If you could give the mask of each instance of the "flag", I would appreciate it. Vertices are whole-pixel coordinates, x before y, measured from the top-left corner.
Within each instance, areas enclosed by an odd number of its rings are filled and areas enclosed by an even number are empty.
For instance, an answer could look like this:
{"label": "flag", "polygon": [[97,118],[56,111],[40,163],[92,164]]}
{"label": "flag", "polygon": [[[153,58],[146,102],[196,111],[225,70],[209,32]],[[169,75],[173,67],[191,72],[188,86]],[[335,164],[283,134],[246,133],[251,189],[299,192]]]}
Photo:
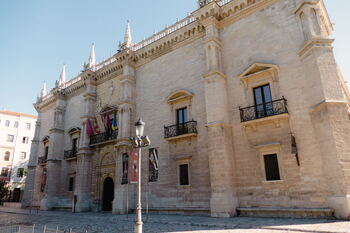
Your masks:
{"label": "flag", "polygon": [[103,121],[103,119],[101,115],[96,115],[96,118],[98,126],[100,133],[104,133],[105,131],[105,127]]}
{"label": "flag", "polygon": [[110,119],[109,114],[106,114],[106,121],[105,122],[106,126],[106,130],[109,130],[111,126],[111,122]]}
{"label": "flag", "polygon": [[87,121],[86,132],[86,134],[89,136],[93,134],[93,129],[89,118]]}
{"label": "flag", "polygon": [[103,127],[104,131],[106,131],[107,130],[105,122],[102,115],[100,115],[100,120],[101,124]]}
{"label": "flag", "polygon": [[94,118],[94,130],[95,134],[99,134],[100,132],[97,120],[98,119]]}
{"label": "flag", "polygon": [[115,110],[114,112],[114,115],[112,123],[112,130],[117,130],[118,128],[117,114]]}
{"label": "flag", "polygon": [[131,157],[131,172],[130,183],[138,183],[138,153],[135,149],[133,152],[132,150]]}

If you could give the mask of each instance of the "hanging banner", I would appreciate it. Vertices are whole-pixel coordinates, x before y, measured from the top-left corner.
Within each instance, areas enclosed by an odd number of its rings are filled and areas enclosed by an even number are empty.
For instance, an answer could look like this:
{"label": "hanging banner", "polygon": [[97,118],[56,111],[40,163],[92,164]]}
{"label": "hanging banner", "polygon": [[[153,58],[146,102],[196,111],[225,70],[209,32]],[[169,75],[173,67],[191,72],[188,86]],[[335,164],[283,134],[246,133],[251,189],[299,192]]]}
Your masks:
{"label": "hanging banner", "polygon": [[130,183],[138,183],[138,154],[137,150],[133,150],[135,151],[132,151],[131,156],[131,170]]}

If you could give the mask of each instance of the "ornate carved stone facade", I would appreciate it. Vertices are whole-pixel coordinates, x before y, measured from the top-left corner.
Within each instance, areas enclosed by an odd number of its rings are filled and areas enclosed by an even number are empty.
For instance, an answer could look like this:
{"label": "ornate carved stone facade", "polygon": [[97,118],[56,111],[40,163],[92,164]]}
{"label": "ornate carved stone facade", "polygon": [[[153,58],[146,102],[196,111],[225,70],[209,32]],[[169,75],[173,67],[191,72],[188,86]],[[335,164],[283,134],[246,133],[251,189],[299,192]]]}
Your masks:
{"label": "ornate carved stone facade", "polygon": [[[120,51],[107,60],[96,63],[93,48],[86,68],[78,77],[66,82],[64,71],[55,88],[48,93],[44,89],[35,106],[39,117],[34,140],[40,143],[33,144],[23,206],[39,206],[43,209],[70,209],[75,206],[76,211],[98,211],[111,209],[115,213],[124,213],[135,208],[135,185],[124,181],[126,172],[131,170],[131,165],[126,169],[132,148],[128,138],[134,135],[134,123],[139,116],[146,122],[146,133],[151,139],[159,160],[159,169],[150,180],[149,149],[143,149],[143,203],[153,211],[206,213],[215,216],[231,216],[238,213],[268,211],[272,208],[282,210],[302,210],[310,214],[333,214],[340,218],[348,218],[350,214],[350,163],[350,131],[349,111],[350,95],[335,61],[330,37],[332,27],[322,0],[222,0],[218,1],[199,1],[199,8],[183,20],[136,44],[132,43],[130,27],[128,23],[124,43],[120,45]],[[90,136],[86,134],[90,127],[87,122],[117,111],[118,129]]]}

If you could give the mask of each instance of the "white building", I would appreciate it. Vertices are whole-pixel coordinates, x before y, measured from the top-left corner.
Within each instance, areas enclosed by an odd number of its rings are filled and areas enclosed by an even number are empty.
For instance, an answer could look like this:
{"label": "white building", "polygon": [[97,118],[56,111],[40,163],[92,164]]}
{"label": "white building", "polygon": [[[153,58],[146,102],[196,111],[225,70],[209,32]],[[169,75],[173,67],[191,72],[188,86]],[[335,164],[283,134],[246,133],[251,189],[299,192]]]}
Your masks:
{"label": "white building", "polygon": [[33,139],[35,128],[36,117],[37,116],[7,111],[0,111],[0,179],[4,179],[9,182],[11,193],[10,201],[17,202],[21,200],[22,193],[24,186],[31,144],[31,140]]}

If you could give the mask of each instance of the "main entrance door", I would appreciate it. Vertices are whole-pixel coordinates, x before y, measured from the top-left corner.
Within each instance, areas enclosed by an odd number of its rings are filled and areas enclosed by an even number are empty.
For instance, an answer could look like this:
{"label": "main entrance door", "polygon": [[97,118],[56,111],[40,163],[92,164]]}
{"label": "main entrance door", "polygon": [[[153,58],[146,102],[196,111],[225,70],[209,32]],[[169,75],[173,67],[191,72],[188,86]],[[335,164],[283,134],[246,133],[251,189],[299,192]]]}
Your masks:
{"label": "main entrance door", "polygon": [[105,211],[112,211],[112,204],[114,197],[114,183],[112,178],[108,177],[104,180],[103,187],[103,197],[102,210]]}

